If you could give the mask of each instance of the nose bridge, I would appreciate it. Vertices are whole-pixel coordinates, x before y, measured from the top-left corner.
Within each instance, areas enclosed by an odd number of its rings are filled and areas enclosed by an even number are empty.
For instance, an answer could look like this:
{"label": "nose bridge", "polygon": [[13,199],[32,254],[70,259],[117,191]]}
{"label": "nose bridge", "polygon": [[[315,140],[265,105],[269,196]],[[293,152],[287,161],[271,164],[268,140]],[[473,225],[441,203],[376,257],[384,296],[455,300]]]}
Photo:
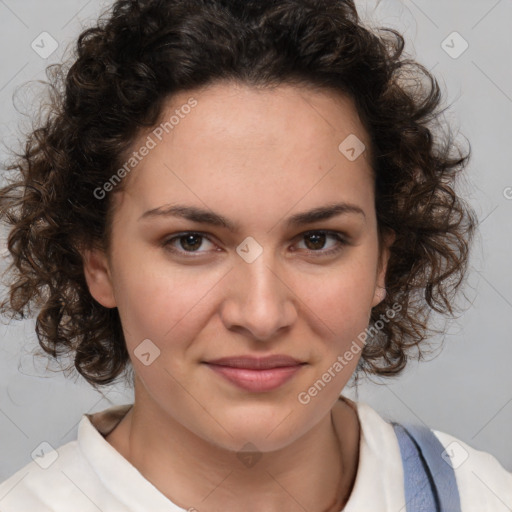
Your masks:
{"label": "nose bridge", "polygon": [[250,263],[246,262],[240,262],[241,272],[244,278],[240,280],[244,292],[243,293],[247,300],[257,301],[263,305],[272,302],[280,300],[283,295],[282,291],[283,284],[278,275],[278,269],[276,272],[276,264],[275,259],[269,250],[266,254],[261,254],[257,259]]}
{"label": "nose bridge", "polygon": [[247,238],[237,249],[240,258],[236,263],[232,278],[234,282],[232,295],[229,299],[231,306],[225,320],[230,324],[246,328],[256,337],[261,339],[271,337],[275,331],[293,322],[296,316],[293,304],[293,294],[284,281],[284,277],[280,276],[280,267],[274,252],[270,247],[265,249],[253,239]]}

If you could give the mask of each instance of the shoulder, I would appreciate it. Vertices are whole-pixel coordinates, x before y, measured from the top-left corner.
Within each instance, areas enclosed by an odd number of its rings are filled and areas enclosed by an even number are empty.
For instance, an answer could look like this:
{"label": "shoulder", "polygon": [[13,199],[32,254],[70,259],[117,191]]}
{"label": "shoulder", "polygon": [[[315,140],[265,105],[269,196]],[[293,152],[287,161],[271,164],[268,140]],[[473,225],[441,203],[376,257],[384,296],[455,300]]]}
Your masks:
{"label": "shoulder", "polygon": [[39,512],[69,512],[69,503],[73,503],[73,510],[78,511],[92,510],[88,493],[92,490],[98,488],[97,478],[84,457],[76,440],[54,449],[47,443],[40,445],[40,451],[33,454],[33,460],[0,484],[0,511],[5,512],[18,512],[26,510],[31,510]]}
{"label": "shoulder", "polygon": [[447,433],[431,429],[445,450],[440,456],[453,468],[459,491],[462,511],[477,511],[488,510],[505,512],[512,510],[512,472],[507,471],[494,456],[489,453],[475,448]]}
{"label": "shoulder", "polygon": [[[512,472],[506,470],[494,456],[487,452],[476,449],[465,442],[447,433],[429,427],[444,449],[440,455],[445,463],[453,468],[461,502],[461,511],[466,512],[480,512],[484,511],[501,512],[512,512]],[[398,441],[390,419],[386,415],[382,415],[367,403],[363,402],[356,402],[365,443],[375,455],[375,460],[386,460],[382,467],[387,472],[394,472],[395,479],[404,479],[403,468]],[[400,466],[400,471],[395,466]]]}

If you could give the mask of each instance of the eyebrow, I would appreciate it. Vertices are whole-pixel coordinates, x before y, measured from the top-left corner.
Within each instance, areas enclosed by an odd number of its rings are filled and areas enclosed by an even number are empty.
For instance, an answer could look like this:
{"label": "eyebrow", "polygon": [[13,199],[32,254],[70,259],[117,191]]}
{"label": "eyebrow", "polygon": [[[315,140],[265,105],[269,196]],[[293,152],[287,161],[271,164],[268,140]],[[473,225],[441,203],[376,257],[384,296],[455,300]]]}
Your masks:
{"label": "eyebrow", "polygon": [[[223,227],[233,232],[240,232],[240,225],[217,213],[194,206],[184,205],[165,205],[160,207],[147,211],[140,216],[139,221],[150,218],[165,217],[175,217],[184,218],[194,222],[216,226]],[[362,216],[366,221],[366,216],[364,210],[357,205],[345,202],[338,202],[319,207],[293,215],[286,220],[287,227],[295,227],[329,219],[344,214],[357,214]]]}

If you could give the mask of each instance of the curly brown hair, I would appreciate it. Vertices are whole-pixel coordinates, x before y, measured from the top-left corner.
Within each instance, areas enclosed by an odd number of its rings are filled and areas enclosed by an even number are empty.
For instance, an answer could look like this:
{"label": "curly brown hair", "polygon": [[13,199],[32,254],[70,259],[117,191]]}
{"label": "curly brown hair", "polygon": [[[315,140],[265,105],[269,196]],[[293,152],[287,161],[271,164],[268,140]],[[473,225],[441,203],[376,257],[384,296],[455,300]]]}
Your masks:
{"label": "curly brown hair", "polygon": [[0,219],[9,226],[8,249],[13,259],[9,267],[8,297],[0,304],[0,313],[22,320],[37,306],[36,331],[40,346],[57,361],[63,353],[72,356],[73,366],[95,389],[111,383],[131,366],[117,308],[105,308],[92,298],[84,277],[82,247],[109,249],[113,212],[111,195],[102,201],[94,192],[121,166],[140,132],[155,125],[171,95],[228,79],[253,86],[306,85],[334,90],[351,98],[370,137],[375,184],[375,200],[380,244],[387,229],[395,232],[386,278],[387,296],[372,312],[370,323],[375,324],[395,302],[400,310],[364,347],[356,372],[390,377],[401,372],[415,347],[421,360],[424,341],[436,331],[430,325],[430,312],[454,315],[454,297],[466,275],[471,240],[477,223],[472,208],[454,191],[456,179],[470,158],[453,144],[452,130],[435,138],[433,129],[446,109],[439,109],[442,97],[436,78],[423,66],[405,55],[403,35],[391,28],[371,28],[363,25],[352,0],[118,0],[99,19],[97,24],[79,34],[72,62],[47,67],[50,108],[26,137],[24,148],[4,168],[17,173],[0,191]]}

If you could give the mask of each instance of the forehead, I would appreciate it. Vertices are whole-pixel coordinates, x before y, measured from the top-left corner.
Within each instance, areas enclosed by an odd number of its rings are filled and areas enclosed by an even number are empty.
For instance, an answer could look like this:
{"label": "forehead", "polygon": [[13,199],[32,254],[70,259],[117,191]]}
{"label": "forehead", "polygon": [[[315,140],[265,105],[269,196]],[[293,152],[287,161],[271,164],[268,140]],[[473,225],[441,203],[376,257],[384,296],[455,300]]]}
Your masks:
{"label": "forehead", "polygon": [[257,200],[268,203],[275,201],[290,207],[307,194],[311,200],[337,201],[343,194],[348,201],[355,195],[365,196],[373,186],[373,175],[370,162],[370,141],[351,98],[331,90],[291,85],[281,85],[271,89],[261,88],[230,82],[220,82],[198,89],[180,92],[168,100],[157,125],[140,136],[134,145],[134,150],[151,139],[151,149],[128,177],[126,192],[140,209],[154,208],[172,202],[177,196],[208,205],[220,197],[226,202]]}
{"label": "forehead", "polygon": [[[264,145],[269,149],[274,143],[285,147],[287,142],[300,144],[306,149],[322,140],[326,146],[351,135],[356,135],[369,150],[369,139],[360,119],[353,100],[346,95],[336,90],[304,85],[281,84],[273,87],[258,87],[231,81],[220,81],[192,91],[180,92],[168,100],[162,112],[159,126],[163,130],[162,137],[168,140],[172,139],[181,146],[200,143],[202,147],[214,145],[221,141],[234,147],[239,143],[244,149],[254,148],[258,145]],[[197,105],[190,114],[180,115],[178,120],[174,114],[186,108],[192,97],[196,101]],[[164,125],[174,117],[179,122],[171,127]],[[253,140],[252,144],[247,144],[249,137]]]}

